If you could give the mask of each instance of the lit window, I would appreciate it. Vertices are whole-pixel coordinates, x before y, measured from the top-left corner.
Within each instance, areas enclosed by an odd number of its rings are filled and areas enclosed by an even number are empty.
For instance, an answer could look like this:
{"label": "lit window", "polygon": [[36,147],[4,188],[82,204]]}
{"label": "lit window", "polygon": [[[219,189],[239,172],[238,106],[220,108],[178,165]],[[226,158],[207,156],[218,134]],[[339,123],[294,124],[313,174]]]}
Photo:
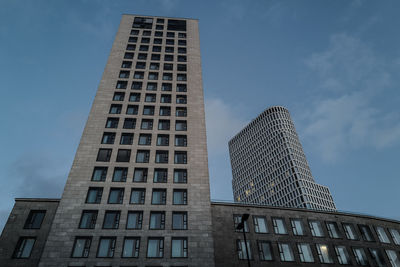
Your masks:
{"label": "lit window", "polygon": [[140,237],[125,237],[124,242],[122,256],[124,258],[137,258],[139,255],[140,241]]}
{"label": "lit window", "polygon": [[13,254],[13,258],[29,258],[31,254],[34,244],[36,240],[36,237],[20,237],[20,238],[17,243],[15,250]]}
{"label": "lit window", "polygon": [[333,260],[329,254],[328,246],[324,244],[316,244],[317,251],[319,259],[321,263],[333,263]]}
{"label": "lit window", "polygon": [[115,237],[101,237],[99,243],[98,251],[97,253],[97,257],[98,257],[110,258],[114,256],[114,254],[116,239]]}
{"label": "lit window", "polygon": [[91,237],[76,237],[75,240],[72,252],[71,257],[76,258],[86,258],[88,257],[91,243]]}
{"label": "lit window", "polygon": [[45,216],[46,212],[45,210],[31,210],[26,220],[24,225],[24,229],[40,229],[42,223]]}

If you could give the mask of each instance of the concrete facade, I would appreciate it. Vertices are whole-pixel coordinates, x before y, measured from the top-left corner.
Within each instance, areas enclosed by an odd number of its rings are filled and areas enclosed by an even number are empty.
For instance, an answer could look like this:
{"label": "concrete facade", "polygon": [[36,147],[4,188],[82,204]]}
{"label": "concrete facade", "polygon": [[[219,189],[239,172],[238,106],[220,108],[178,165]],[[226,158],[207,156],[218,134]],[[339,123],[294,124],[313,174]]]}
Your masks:
{"label": "concrete facade", "polygon": [[250,123],[229,141],[229,148],[233,177],[232,184],[235,201],[247,203],[292,207],[303,207],[322,210],[336,210],[330,190],[325,186],[320,185],[315,182],[288,110],[282,107],[269,107]]}

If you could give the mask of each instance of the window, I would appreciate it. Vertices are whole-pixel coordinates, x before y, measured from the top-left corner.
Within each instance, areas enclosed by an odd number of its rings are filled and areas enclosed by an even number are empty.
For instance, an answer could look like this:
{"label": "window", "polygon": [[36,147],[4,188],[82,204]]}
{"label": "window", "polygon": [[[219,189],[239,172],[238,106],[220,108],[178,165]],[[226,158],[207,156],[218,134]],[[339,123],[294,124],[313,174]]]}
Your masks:
{"label": "window", "polygon": [[134,129],[136,125],[136,119],[134,118],[126,118],[124,121],[124,123],[123,128],[126,129]]}
{"label": "window", "polygon": [[126,81],[118,81],[116,85],[116,89],[126,89],[127,87],[128,82]]}
{"label": "window", "polygon": [[129,78],[130,72],[131,71],[120,71],[119,76],[119,78]]}
{"label": "window", "polygon": [[169,135],[165,135],[159,134],[157,137],[157,146],[168,146],[169,144]]}
{"label": "window", "polygon": [[394,229],[389,229],[389,231],[395,244],[398,245],[400,245],[400,232],[398,230]]}
{"label": "window", "polygon": [[181,38],[186,38],[186,33],[178,33],[178,37]]}
{"label": "window", "polygon": [[153,46],[152,52],[161,52],[161,46]]}
{"label": "window", "polygon": [[173,64],[171,63],[164,63],[163,70],[171,70],[172,72],[173,68]]}
{"label": "window", "polygon": [[163,103],[171,103],[171,95],[167,94],[162,94],[161,97],[160,102]]}
{"label": "window", "polygon": [[130,102],[139,102],[140,100],[140,93],[131,93],[129,99]]}
{"label": "window", "polygon": [[310,245],[305,243],[298,243],[297,246],[300,257],[301,262],[305,262],[307,263],[314,262],[314,259]]}
{"label": "window", "polygon": [[186,44],[186,40],[178,40],[178,45],[183,46],[187,45]]}
{"label": "window", "polygon": [[186,81],[187,79],[187,78],[186,74],[177,74],[177,81]]}
{"label": "window", "polygon": [[152,130],[153,126],[153,119],[142,119],[141,128],[141,129],[146,130]]}
{"label": "window", "polygon": [[105,181],[108,169],[107,167],[95,167],[92,176],[92,181]]}
{"label": "window", "polygon": [[172,81],[172,73],[163,73],[163,77],[162,78],[163,80]]}
{"label": "window", "polygon": [[137,115],[138,113],[138,105],[128,105],[127,107],[126,114],[131,115]]}
{"label": "window", "polygon": [[165,205],[166,203],[166,189],[153,189],[152,198],[152,204],[155,205]]}
{"label": "window", "polygon": [[76,237],[71,255],[71,257],[78,258],[86,258],[88,257],[91,243],[91,237]]}
{"label": "window", "polygon": [[156,91],[157,89],[157,83],[151,82],[147,83],[147,85],[146,90],[151,91]]}
{"label": "window", "polygon": [[148,169],[146,168],[135,168],[133,178],[133,182],[146,182],[147,180]]}
{"label": "window", "polygon": [[319,259],[321,263],[333,263],[333,260],[329,254],[328,246],[324,244],[316,244],[317,251]]}
{"label": "window", "polygon": [[136,43],[138,39],[137,37],[129,37],[128,42],[132,43]]}
{"label": "window", "polygon": [[159,120],[158,129],[161,130],[169,130],[170,128],[170,121],[168,120]]}
{"label": "window", "polygon": [[160,230],[165,229],[165,212],[158,212],[152,211],[154,212],[150,212],[150,218],[149,229],[156,230]]}
{"label": "window", "polygon": [[[134,55],[134,53],[130,52],[126,52],[124,55],[124,59],[133,59]],[[122,68],[124,68],[123,65]],[[125,60],[124,62],[126,62]],[[131,63],[130,61],[129,63]]]}
{"label": "window", "polygon": [[[151,60],[155,60],[159,61],[161,57],[160,54],[152,54],[151,56]],[[156,43],[156,40],[154,40],[154,43]]]}
{"label": "window", "polygon": [[148,79],[151,80],[157,80],[158,78],[158,73],[156,72],[150,72],[148,76]]}
{"label": "window", "polygon": [[154,111],[155,107],[153,106],[144,106],[143,111],[143,115],[154,115]]}
{"label": "window", "polygon": [[187,104],[187,99],[186,95],[177,95],[176,98],[176,103],[179,104]]}
{"label": "window", "polygon": [[156,102],[156,94],[146,94],[145,98],[145,102]]}
{"label": "window", "polygon": [[187,183],[187,170],[185,169],[174,169],[174,183]]}
{"label": "window", "polygon": [[343,226],[347,239],[352,240],[357,240],[358,238],[358,237],[353,225],[352,224],[344,223],[343,222]]}
{"label": "window", "polygon": [[159,23],[163,24],[164,23],[164,19],[162,19],[158,18],[157,21],[157,23]]}
{"label": "window", "polygon": [[120,211],[106,211],[104,216],[103,229],[118,229],[119,227],[120,215]]}
{"label": "window", "polygon": [[131,192],[130,203],[133,204],[144,204],[145,202],[145,189],[143,188],[133,188]]}
{"label": "window", "polygon": [[128,214],[127,220],[126,229],[142,229],[143,215],[143,211],[129,211]]}
{"label": "window", "polygon": [[171,38],[175,37],[175,33],[173,32],[167,32],[167,37],[173,37]]}
{"label": "window", "polygon": [[188,257],[188,245],[187,238],[183,238],[182,237],[178,238],[172,238],[171,247],[171,257],[174,258],[184,258]]}
{"label": "window", "polygon": [[386,265],[383,255],[379,249],[377,249],[369,248],[370,253],[374,262],[375,266],[381,267],[385,267]]}
{"label": "window", "polygon": [[368,265],[368,261],[367,257],[363,248],[353,248],[352,250],[354,255],[356,259],[357,264],[360,265],[364,266]]}
{"label": "window", "polygon": [[45,210],[31,210],[26,220],[24,225],[24,229],[40,229],[42,223],[45,216],[46,212]]}
{"label": "window", "polygon": [[176,116],[179,117],[186,117],[187,115],[187,111],[186,107],[176,107]]}
{"label": "window", "polygon": [[261,241],[259,240],[257,241],[259,253],[260,259],[260,261],[271,261],[273,260],[272,247],[270,242],[266,241]]}
{"label": "window", "polygon": [[124,97],[125,93],[121,92],[115,92],[113,97],[113,101],[123,101],[124,99]]}
{"label": "window", "polygon": [[141,60],[146,60],[147,58],[147,54],[145,53],[139,53],[138,55],[138,59]]}
{"label": "window", "polygon": [[[158,63],[150,63],[150,68],[149,66],[150,70],[159,70],[160,64]],[[161,46],[160,49],[161,51]],[[153,48],[154,50],[154,47]]]}
{"label": "window", "polygon": [[133,143],[133,133],[122,133],[121,135],[120,144],[123,145],[132,145]]}
{"label": "window", "polygon": [[160,38],[154,38],[154,44],[162,44],[162,39]]}
{"label": "window", "polygon": [[[234,217],[233,216],[234,222],[234,227],[236,232],[241,232],[244,230],[238,230],[237,227],[241,221],[242,215],[233,215]],[[245,232],[249,232],[248,221],[246,221],[245,220],[244,225]]]}
{"label": "window", "polygon": [[126,182],[127,175],[128,171],[128,168],[124,167],[115,167],[114,170],[112,181],[115,182]]}
{"label": "window", "polygon": [[392,267],[400,267],[400,259],[397,253],[395,252],[397,251],[391,250],[385,250],[390,262]]}
{"label": "window", "polygon": [[390,241],[387,234],[386,233],[383,227],[377,226],[376,228],[376,232],[378,236],[380,242],[385,243],[390,243]]}
{"label": "window", "polygon": [[108,128],[117,128],[118,126],[119,119],[117,118],[107,118],[106,125],[105,127]]}
{"label": "window", "polygon": [[185,189],[174,189],[173,192],[173,205],[187,205],[187,190]]}
{"label": "window", "polygon": [[187,85],[185,84],[177,84],[177,90],[175,91],[180,92],[187,92]]}
{"label": "window", "polygon": [[187,136],[185,135],[175,135],[175,146],[177,146],[186,147],[187,145]]}
{"label": "window", "polygon": [[138,142],[139,145],[151,145],[151,141],[152,135],[150,134],[140,134]]}
{"label": "window", "polygon": [[179,55],[178,58],[178,62],[187,62],[187,57],[185,56]]}
{"label": "window", "polygon": [[97,257],[112,258],[114,255],[115,245],[116,241],[116,237],[101,237],[99,243],[97,254]]}
{"label": "window", "polygon": [[164,245],[164,238],[160,237],[150,237],[152,238],[148,238],[147,257],[150,258],[161,258],[163,257]]}
{"label": "window", "polygon": [[110,191],[108,200],[108,204],[121,204],[123,203],[124,189],[125,188],[110,188]]}
{"label": "window", "polygon": [[187,164],[187,152],[185,151],[175,151],[174,162],[176,164]]}
{"label": "window", "polygon": [[290,220],[291,222],[292,230],[294,235],[305,235],[302,222],[301,219],[292,219]]}
{"label": "window", "polygon": [[83,210],[82,213],[79,225],[79,228],[84,229],[93,229],[95,228],[98,212],[97,210]]}
{"label": "window", "polygon": [[335,251],[339,264],[343,265],[350,264],[351,264],[350,258],[346,249],[345,246],[335,246]]}
{"label": "window", "polygon": [[309,225],[311,230],[312,236],[319,237],[323,237],[324,235],[324,234],[321,223],[318,221],[309,221]]}
{"label": "window", "polygon": [[132,82],[131,90],[132,89],[137,90],[141,90],[142,88],[143,83],[141,82]]}
{"label": "window", "polygon": [[168,20],[168,25],[167,29],[169,30],[182,31],[186,31],[186,22],[185,20],[169,19]]}
{"label": "window", "polygon": [[136,65],[136,69],[145,69],[146,67],[146,63],[144,62],[137,62]]}
{"label": "window", "polygon": [[[156,31],[155,34],[156,37],[162,37],[163,36],[163,32],[159,31]],[[157,25],[158,30],[159,29],[163,29],[163,25]]]}
{"label": "window", "polygon": [[177,230],[187,230],[187,212],[173,212],[172,215],[172,229]]}
{"label": "window", "polygon": [[336,222],[327,222],[326,224],[328,231],[330,237],[333,238],[341,238],[340,232],[339,231],[338,226]]}
{"label": "window", "polygon": [[280,256],[281,261],[284,262],[289,262],[294,261],[294,256],[291,248],[289,244],[285,243],[278,243],[278,248]]}
{"label": "window", "polygon": [[[251,250],[250,243],[247,239],[245,244],[244,240],[236,240],[237,251],[239,259],[241,260],[252,259],[252,255]],[[247,251],[246,249],[247,246]]]}
{"label": "window", "polygon": [[122,105],[120,104],[112,104],[109,111],[110,114],[120,114],[122,109]]}
{"label": "window", "polygon": [[149,150],[139,150],[137,151],[136,162],[139,163],[147,163],[149,162],[150,152]]}
{"label": "window", "polygon": [[268,233],[268,230],[266,218],[265,216],[253,216],[254,228],[256,233]]}
{"label": "window", "polygon": [[274,229],[274,232],[277,234],[287,234],[287,232],[285,224],[283,218],[272,218],[273,225]]}
{"label": "window", "polygon": [[[149,46],[147,45],[140,45],[139,50],[140,51],[147,51],[149,50]],[[142,43],[148,43],[149,38],[142,38]]]}
{"label": "window", "polygon": [[154,170],[154,174],[153,181],[155,183],[166,183],[167,181],[168,169],[164,168],[157,168]]}
{"label": "window", "polygon": [[103,188],[99,187],[89,187],[86,200],[86,203],[97,204],[99,204],[101,201],[103,190]]}
{"label": "window", "polygon": [[161,106],[160,108],[159,115],[162,116],[170,116],[171,114],[171,107]]}
{"label": "window", "polygon": [[136,45],[132,44],[128,44],[126,48],[126,50],[131,51],[135,50],[136,49]]}
{"label": "window", "polygon": [[185,47],[178,47],[178,53],[182,54],[186,54],[187,51]]}
{"label": "window", "polygon": [[[132,62],[130,61],[123,61],[123,64],[122,62],[121,68],[131,68],[132,66]],[[132,54],[132,58],[133,57],[133,53],[128,53],[131,54]]]}
{"label": "window", "polygon": [[158,163],[168,163],[168,151],[166,150],[157,150],[156,153],[155,162]]}
{"label": "window", "polygon": [[167,39],[166,42],[167,45],[174,45],[174,39]]}
{"label": "window", "polygon": [[146,30],[144,31],[143,32],[143,36],[151,36],[151,31]]}
{"label": "window", "polygon": [[162,87],[161,90],[164,91],[172,91],[172,84],[168,83],[162,83]]}
{"label": "window", "polygon": [[131,33],[129,34],[134,35],[138,35],[139,34],[139,30],[131,30]]}
{"label": "window", "polygon": [[370,229],[367,225],[359,225],[359,228],[362,236],[365,241],[372,241],[370,242],[374,241],[374,239],[372,235],[372,233]]}
{"label": "window", "polygon": [[20,237],[17,243],[15,250],[13,254],[13,258],[29,258],[31,254],[34,244],[36,240],[36,237]]}
{"label": "window", "polygon": [[130,161],[131,151],[130,149],[119,149],[117,155],[116,161],[119,162],[128,162]]}
{"label": "window", "polygon": [[144,72],[140,71],[135,71],[134,74],[133,78],[136,79],[144,79]]}
{"label": "window", "polygon": [[104,144],[114,144],[115,136],[117,134],[109,132],[105,132],[103,135],[101,143]]}
{"label": "window", "polygon": [[175,130],[178,131],[186,131],[187,129],[187,122],[185,121],[178,120],[176,121]]}
{"label": "window", "polygon": [[126,237],[125,236],[124,241],[122,256],[124,258],[137,258],[139,255],[140,241],[140,237]]}

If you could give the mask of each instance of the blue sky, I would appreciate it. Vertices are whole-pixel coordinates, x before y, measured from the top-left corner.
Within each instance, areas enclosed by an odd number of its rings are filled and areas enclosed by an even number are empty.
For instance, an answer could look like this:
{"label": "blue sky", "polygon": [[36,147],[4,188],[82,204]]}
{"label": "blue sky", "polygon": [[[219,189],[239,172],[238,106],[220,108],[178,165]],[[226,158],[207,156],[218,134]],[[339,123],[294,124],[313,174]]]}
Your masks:
{"label": "blue sky", "polygon": [[231,173],[227,144],[228,140],[252,119],[268,107],[274,105],[285,105],[291,112],[315,180],[330,188],[338,209],[400,219],[400,181],[398,172],[400,143],[400,79],[398,74],[400,69],[399,1],[281,1],[185,1],[181,0],[153,1],[42,1],[2,0],[0,4],[0,82],[1,96],[0,213],[0,228],[10,213],[14,197],[60,197],[117,29],[122,13],[199,18],[206,111],[211,191],[212,199],[232,200]]}

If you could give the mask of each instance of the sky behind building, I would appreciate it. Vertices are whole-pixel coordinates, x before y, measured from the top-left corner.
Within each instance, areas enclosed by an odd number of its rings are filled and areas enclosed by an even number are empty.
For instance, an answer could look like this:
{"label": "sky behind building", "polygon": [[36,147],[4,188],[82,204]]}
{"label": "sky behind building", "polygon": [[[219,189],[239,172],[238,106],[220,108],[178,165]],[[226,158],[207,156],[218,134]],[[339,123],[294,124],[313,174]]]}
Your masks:
{"label": "sky behind building", "polygon": [[18,1],[5,0],[0,2],[0,62],[1,114],[0,199],[0,222],[1,228],[7,218],[15,197],[60,197],[109,53],[122,13],[198,18],[200,22],[201,51],[206,108],[211,194],[212,199],[232,200],[231,177],[227,141],[266,108],[275,105],[285,106],[290,111],[314,177],[318,182],[329,187],[338,209],[365,213],[399,219],[400,181],[397,169],[400,145],[399,76],[400,66],[399,1],[177,1]]}

